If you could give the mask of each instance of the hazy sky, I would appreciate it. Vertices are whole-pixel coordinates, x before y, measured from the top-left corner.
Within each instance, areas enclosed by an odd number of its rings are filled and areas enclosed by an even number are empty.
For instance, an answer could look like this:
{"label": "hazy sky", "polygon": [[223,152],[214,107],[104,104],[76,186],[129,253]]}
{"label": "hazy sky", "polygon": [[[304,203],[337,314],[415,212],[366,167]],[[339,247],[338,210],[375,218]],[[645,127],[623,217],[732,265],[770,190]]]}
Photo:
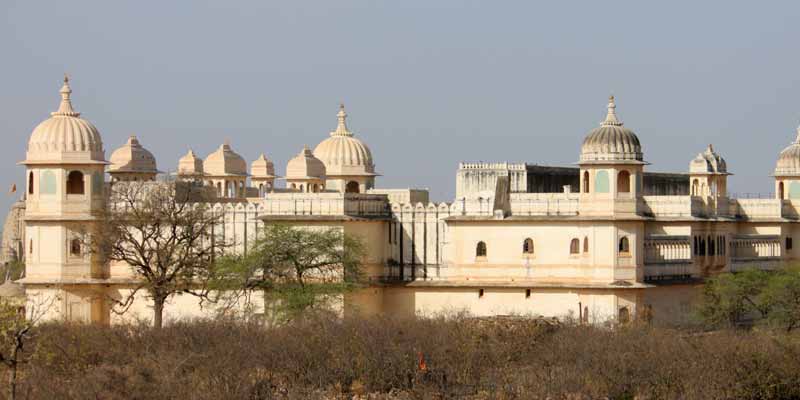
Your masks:
{"label": "hazy sky", "polygon": [[[371,147],[379,173],[377,186],[430,188],[435,200],[450,200],[453,195],[458,161],[505,161],[568,165],[577,161],[582,137],[604,118],[608,93],[616,95],[619,117],[639,135],[651,171],[687,171],[689,161],[710,142],[725,157],[732,172],[730,192],[772,192],[771,172],[778,152],[793,140],[800,116],[800,2],[671,1],[667,2],[561,1],[317,1],[44,1],[2,0],[0,8],[0,124],[5,143],[0,147],[0,190],[14,184],[24,189],[23,159],[30,131],[57,108],[63,72],[72,76],[73,104],[102,134],[107,156],[133,133],[157,156],[159,170],[172,171],[189,146],[204,157],[229,137],[233,148],[250,162],[263,151],[282,175],[287,161],[305,145],[314,146],[335,127],[338,102],[346,103],[351,130]],[[2,195],[3,210],[18,195]]]}

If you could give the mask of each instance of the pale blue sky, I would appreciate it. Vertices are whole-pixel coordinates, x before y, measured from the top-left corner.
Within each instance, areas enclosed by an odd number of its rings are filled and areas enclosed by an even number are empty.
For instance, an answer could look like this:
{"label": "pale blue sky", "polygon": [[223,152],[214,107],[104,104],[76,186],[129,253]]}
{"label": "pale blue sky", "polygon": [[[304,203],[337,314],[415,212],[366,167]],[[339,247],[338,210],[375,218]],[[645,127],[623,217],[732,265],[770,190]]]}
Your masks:
{"label": "pale blue sky", "polygon": [[[23,184],[22,160],[30,131],[56,108],[63,71],[72,76],[74,106],[102,132],[107,156],[133,132],[156,156],[161,170],[172,170],[189,146],[204,157],[226,139],[250,162],[263,151],[283,174],[286,161],[306,144],[314,146],[334,128],[338,102],[346,102],[352,130],[371,147],[380,174],[379,187],[429,187],[437,201],[453,197],[456,166],[459,161],[526,161],[531,163],[567,165],[577,160],[582,137],[603,118],[608,93],[616,94],[619,116],[641,139],[650,171],[685,171],[692,158],[710,142],[729,162],[732,192],[770,192],[773,188],[770,176],[778,152],[793,140],[800,117],[800,2],[673,1],[667,2],[358,1],[279,2],[257,1],[41,1],[5,0],[0,5],[0,125],[5,143],[0,148],[0,187]],[[5,208],[14,197],[3,195],[0,205]]]}

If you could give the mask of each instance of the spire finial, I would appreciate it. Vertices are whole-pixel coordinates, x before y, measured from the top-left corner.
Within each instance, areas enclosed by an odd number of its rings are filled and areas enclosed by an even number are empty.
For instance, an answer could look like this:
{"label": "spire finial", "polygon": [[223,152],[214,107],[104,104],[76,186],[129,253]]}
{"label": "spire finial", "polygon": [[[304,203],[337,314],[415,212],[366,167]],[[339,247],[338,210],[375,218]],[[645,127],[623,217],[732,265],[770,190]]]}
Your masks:
{"label": "spire finial", "polygon": [[601,124],[603,126],[620,126],[623,124],[617,118],[615,110],[616,108],[614,95],[613,94],[609,96],[609,102],[607,106],[608,110],[607,115],[605,119]]}
{"label": "spire finial", "polygon": [[61,102],[57,111],[51,113],[52,116],[64,116],[77,117],[81,114],[74,111],[71,102],[70,96],[72,92],[71,88],[69,85],[69,77],[65,72],[63,81],[63,85],[59,92],[60,92],[61,96]]}
{"label": "spire finial", "polygon": [[794,143],[796,143],[800,144],[800,126],[798,126],[797,131],[797,135],[795,140]]}
{"label": "spire finial", "polygon": [[347,113],[346,113],[344,104],[340,103],[339,107],[339,111],[337,114],[338,122],[336,130],[330,133],[331,136],[352,136],[352,133],[348,129],[346,123]]}

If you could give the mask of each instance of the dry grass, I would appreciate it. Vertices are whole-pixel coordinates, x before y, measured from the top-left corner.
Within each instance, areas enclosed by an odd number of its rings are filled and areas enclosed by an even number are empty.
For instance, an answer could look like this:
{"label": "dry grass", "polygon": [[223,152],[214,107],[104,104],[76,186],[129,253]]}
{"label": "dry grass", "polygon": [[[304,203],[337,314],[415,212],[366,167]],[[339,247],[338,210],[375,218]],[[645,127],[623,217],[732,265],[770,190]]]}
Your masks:
{"label": "dry grass", "polygon": [[[22,367],[21,398],[50,400],[66,398],[203,399],[237,398],[241,399],[374,398],[420,399],[435,398],[567,399],[600,398],[772,399],[800,398],[800,341],[791,336],[775,336],[767,333],[726,331],[697,335],[682,332],[638,327],[611,330],[567,325],[556,327],[530,322],[477,322],[460,317],[408,320],[385,318],[344,320],[318,315],[280,328],[268,329],[232,321],[201,321],[173,324],[160,331],[141,326],[102,327],[78,325],[43,325],[35,342],[26,349],[35,355],[31,363]],[[425,369],[420,369],[420,354],[424,359]]]}

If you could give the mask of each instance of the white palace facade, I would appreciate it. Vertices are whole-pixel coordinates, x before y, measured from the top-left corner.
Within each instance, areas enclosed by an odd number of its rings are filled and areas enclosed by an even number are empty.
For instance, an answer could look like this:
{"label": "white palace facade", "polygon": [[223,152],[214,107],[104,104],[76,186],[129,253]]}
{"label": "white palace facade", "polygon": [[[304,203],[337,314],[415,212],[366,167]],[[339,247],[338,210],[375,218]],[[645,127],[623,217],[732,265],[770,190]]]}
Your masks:
{"label": "white palace facade", "polygon": [[[710,145],[690,160],[686,173],[649,173],[638,136],[619,121],[613,96],[603,122],[583,137],[577,167],[551,167],[520,163],[460,163],[456,175],[456,196],[452,202],[432,203],[426,190],[380,188],[371,149],[348,129],[344,107],[339,110],[337,127],[313,149],[305,147],[288,162],[282,177],[264,154],[249,165],[227,142],[203,159],[190,150],[178,163],[173,179],[192,180],[214,188],[217,199],[212,209],[225,215],[218,230],[242,252],[257,238],[264,223],[281,222],[300,226],[333,227],[362,238],[368,251],[364,261],[371,285],[343,298],[343,312],[419,315],[465,311],[474,315],[539,315],[595,321],[641,317],[667,321],[686,314],[697,285],[713,274],[750,268],[776,269],[800,256],[792,241],[800,232],[800,136],[780,153],[774,172],[775,197],[738,200],[727,195],[727,163]],[[118,298],[131,288],[133,276],[127,265],[101,264],[74,240],[78,225],[95,222],[95,211],[104,206],[107,187],[117,181],[163,179],[152,154],[133,136],[107,159],[99,130],[72,108],[69,83],[65,78],[59,109],[32,131],[24,161],[27,185],[24,200],[13,208],[4,234],[3,251],[25,260],[25,278],[0,286],[0,295],[54,295],[59,299],[53,317],[108,324],[127,318],[112,313],[110,298]],[[205,315],[213,311],[213,304],[202,308],[192,296],[174,296],[166,309],[166,319]],[[148,300],[142,296],[127,317],[149,317]]]}

